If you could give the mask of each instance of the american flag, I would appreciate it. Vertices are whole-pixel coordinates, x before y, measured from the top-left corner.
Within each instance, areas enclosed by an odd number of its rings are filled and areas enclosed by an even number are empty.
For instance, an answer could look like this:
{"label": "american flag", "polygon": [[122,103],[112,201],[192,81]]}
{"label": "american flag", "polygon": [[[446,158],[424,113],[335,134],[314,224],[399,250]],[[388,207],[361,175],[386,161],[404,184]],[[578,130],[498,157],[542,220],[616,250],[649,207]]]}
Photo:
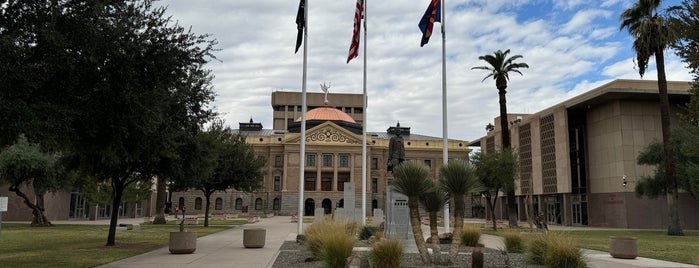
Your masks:
{"label": "american flag", "polygon": [[349,54],[348,56],[347,63],[358,56],[359,45],[360,39],[360,27],[361,21],[363,17],[363,0],[357,0],[356,11],[354,17],[354,26],[353,35],[351,43],[349,50]]}

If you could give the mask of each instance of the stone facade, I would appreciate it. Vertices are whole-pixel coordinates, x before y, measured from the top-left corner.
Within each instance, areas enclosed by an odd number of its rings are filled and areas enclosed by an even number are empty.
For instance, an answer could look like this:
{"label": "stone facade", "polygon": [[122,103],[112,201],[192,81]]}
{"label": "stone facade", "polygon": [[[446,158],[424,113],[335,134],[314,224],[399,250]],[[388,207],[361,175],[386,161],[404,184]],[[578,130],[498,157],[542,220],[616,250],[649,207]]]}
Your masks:
{"label": "stone facade", "polygon": [[[651,199],[635,197],[633,183],[645,175],[653,174],[652,167],[636,165],[638,153],[654,139],[662,140],[658,102],[657,81],[616,80],[534,114],[523,115],[519,114],[508,115],[513,148],[517,148],[522,162],[516,194],[518,198],[520,220],[525,220],[524,203],[526,194],[532,194],[535,211],[544,213],[550,224],[630,228],[665,228],[667,224],[667,211],[665,198]],[[689,101],[689,82],[668,82],[672,120],[677,122],[677,115],[682,112],[679,106]],[[499,147],[501,131],[498,116],[495,120],[495,129],[471,144],[487,152]],[[685,193],[681,193],[681,211],[695,211],[699,209],[699,202]],[[699,217],[691,213],[681,213],[682,225],[686,228],[699,228]],[[497,218],[506,218],[504,202],[500,202],[495,214]],[[625,175],[628,183],[624,187],[623,180]]]}

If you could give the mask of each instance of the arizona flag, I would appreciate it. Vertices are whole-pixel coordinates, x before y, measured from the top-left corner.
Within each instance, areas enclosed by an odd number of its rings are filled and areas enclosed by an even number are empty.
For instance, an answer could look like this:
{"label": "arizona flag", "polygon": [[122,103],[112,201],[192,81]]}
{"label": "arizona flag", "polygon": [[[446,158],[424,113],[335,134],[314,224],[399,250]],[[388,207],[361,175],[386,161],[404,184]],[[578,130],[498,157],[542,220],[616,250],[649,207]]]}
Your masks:
{"label": "arizona flag", "polygon": [[423,34],[421,42],[421,47],[428,43],[429,39],[432,35],[434,22],[441,22],[441,5],[440,0],[431,0],[431,1],[424,15],[420,21],[418,25],[420,29]]}
{"label": "arizona flag", "polygon": [[295,53],[297,53],[301,45],[303,37],[303,32],[305,25],[305,0],[300,0],[299,8],[297,14],[296,21],[298,33],[297,34],[297,38],[296,42]]}
{"label": "arizona flag", "polygon": [[353,36],[351,42],[347,63],[358,56],[359,45],[360,39],[360,28],[361,21],[363,17],[363,0],[357,0],[356,7],[356,11],[354,17],[354,25]]}

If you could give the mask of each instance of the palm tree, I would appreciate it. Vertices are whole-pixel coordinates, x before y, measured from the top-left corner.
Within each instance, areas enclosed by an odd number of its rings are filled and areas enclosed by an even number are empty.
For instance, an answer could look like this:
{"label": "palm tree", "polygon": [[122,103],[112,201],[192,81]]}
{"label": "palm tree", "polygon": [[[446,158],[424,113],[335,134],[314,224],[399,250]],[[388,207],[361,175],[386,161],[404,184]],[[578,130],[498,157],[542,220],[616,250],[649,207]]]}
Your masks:
{"label": "palm tree", "polygon": [[437,223],[438,213],[443,209],[445,204],[449,201],[448,195],[444,192],[442,188],[432,181],[428,180],[430,187],[429,191],[419,197],[420,203],[429,215],[429,224],[432,243],[434,263],[439,263],[440,254],[440,243],[438,233],[438,228]]}
{"label": "palm tree", "polygon": [[430,262],[424,237],[422,232],[419,213],[419,197],[429,191],[431,185],[428,178],[429,169],[426,165],[411,161],[407,161],[402,163],[392,171],[395,178],[392,184],[393,189],[397,192],[408,196],[408,204],[410,217],[410,221],[414,237],[421,259],[425,265],[429,265]]}
{"label": "palm tree", "polygon": [[670,126],[669,105],[666,76],[664,66],[664,50],[675,41],[674,30],[668,26],[668,20],[657,11],[662,0],[639,0],[630,8],[624,11],[620,16],[621,23],[620,30],[627,29],[634,39],[633,48],[637,55],[637,62],[641,78],[646,70],[651,56],[655,56],[659,94],[662,134],[664,149],[664,164],[667,192],[667,200],[670,220],[667,233],[671,235],[684,235],[679,222],[678,193],[677,181],[675,175],[675,165],[672,145],[670,141]]}
{"label": "palm tree", "polygon": [[445,192],[449,194],[454,203],[454,224],[453,239],[450,251],[450,257],[453,264],[455,262],[461,242],[461,237],[463,229],[463,222],[465,207],[465,196],[475,190],[479,189],[479,180],[477,179],[474,167],[468,162],[461,160],[453,160],[440,168],[440,185]]}
{"label": "palm tree", "polygon": [[[510,135],[507,117],[506,94],[507,82],[509,79],[509,73],[514,72],[523,75],[518,69],[523,68],[529,68],[528,64],[524,63],[514,63],[514,61],[524,56],[518,55],[514,55],[508,58],[509,50],[504,51],[498,50],[493,55],[484,55],[479,57],[479,60],[484,60],[491,66],[481,66],[471,68],[476,69],[486,70],[490,72],[482,81],[492,77],[496,82],[496,86],[498,90],[500,113],[500,120],[502,144],[503,148],[511,148]],[[514,188],[507,190],[508,214],[509,226],[514,227],[518,226],[517,217],[517,208]]]}

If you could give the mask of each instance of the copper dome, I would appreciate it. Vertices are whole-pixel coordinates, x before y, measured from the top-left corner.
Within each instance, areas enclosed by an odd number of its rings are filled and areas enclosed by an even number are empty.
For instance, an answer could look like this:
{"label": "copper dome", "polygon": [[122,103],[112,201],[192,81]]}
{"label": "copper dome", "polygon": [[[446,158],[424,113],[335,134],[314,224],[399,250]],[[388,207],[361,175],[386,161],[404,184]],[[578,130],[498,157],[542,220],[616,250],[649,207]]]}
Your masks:
{"label": "copper dome", "polygon": [[[357,122],[353,119],[347,114],[335,108],[325,107],[316,108],[311,110],[306,113],[306,120],[313,120],[334,121],[344,121],[353,123]],[[295,121],[297,122],[301,121],[301,118],[299,118]]]}

